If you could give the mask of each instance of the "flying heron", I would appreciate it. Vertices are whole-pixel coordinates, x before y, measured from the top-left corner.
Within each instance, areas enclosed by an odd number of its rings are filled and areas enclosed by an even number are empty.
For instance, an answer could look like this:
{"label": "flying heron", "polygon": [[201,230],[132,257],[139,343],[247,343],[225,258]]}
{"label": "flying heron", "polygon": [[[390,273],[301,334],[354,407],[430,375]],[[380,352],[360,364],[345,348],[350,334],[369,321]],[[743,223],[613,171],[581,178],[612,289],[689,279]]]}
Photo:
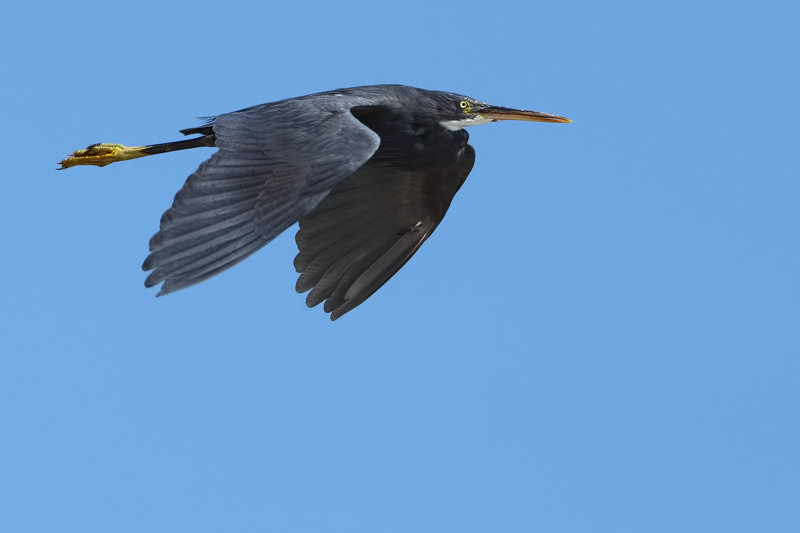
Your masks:
{"label": "flying heron", "polygon": [[263,104],[216,116],[202,126],[181,130],[184,135],[200,135],[189,140],[134,147],[101,142],[76,151],[60,163],[62,169],[78,165],[103,165],[149,155],[204,146],[219,149],[189,177],[160,221],[160,229],[149,242],[150,253],[141,267],[150,273],[145,282],[147,288],[162,283],[159,296],[199,283],[245,259],[298,221],[296,240],[299,251],[293,263],[299,275],[296,291],[310,291],[305,301],[310,308],[324,301],[324,309],[333,321],[362,303],[386,282],[411,258],[442,220],[452,200],[474,165],[475,153],[464,127],[503,120],[518,120],[561,123],[572,122],[566,118],[546,113],[493,106],[463,95],[396,85],[380,85],[341,89]]}

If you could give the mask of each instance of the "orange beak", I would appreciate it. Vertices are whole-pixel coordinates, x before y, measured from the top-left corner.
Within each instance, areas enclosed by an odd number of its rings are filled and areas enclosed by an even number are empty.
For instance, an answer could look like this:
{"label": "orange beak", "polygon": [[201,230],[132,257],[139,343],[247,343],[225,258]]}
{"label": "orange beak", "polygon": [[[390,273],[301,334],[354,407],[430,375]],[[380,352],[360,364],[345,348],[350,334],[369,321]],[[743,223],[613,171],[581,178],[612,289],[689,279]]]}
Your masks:
{"label": "orange beak", "polygon": [[570,119],[560,116],[541,112],[515,109],[496,106],[489,106],[481,110],[477,110],[477,113],[484,118],[492,120],[514,120],[559,123],[572,123]]}

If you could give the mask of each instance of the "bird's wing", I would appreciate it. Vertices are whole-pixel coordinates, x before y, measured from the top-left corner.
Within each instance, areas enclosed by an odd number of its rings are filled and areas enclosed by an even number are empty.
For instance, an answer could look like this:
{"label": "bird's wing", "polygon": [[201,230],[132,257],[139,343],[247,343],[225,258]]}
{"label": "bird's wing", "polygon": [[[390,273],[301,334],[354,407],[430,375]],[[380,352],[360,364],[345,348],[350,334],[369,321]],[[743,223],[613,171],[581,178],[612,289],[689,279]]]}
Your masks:
{"label": "bird's wing", "polygon": [[214,120],[213,129],[219,150],[190,176],[175,197],[173,204],[162,216],[159,230],[150,241],[150,254],[143,263],[143,270],[152,270],[144,284],[149,287],[164,281],[159,296],[200,282],[236,264],[269,242],[315,206],[335,184],[354,172],[370,158],[380,144],[380,138],[331,97],[320,97],[267,104],[220,116]]}
{"label": "bird's wing", "polygon": [[475,152],[470,145],[465,145],[463,153],[451,168],[432,171],[423,169],[405,170],[370,162],[350,177],[338,184],[316,208],[300,220],[296,241],[299,249],[294,264],[300,274],[296,287],[298,292],[311,291],[305,300],[309,307],[325,301],[324,309],[334,320],[361,304],[395,274],[412,256],[442,220],[454,196],[474,165]]}

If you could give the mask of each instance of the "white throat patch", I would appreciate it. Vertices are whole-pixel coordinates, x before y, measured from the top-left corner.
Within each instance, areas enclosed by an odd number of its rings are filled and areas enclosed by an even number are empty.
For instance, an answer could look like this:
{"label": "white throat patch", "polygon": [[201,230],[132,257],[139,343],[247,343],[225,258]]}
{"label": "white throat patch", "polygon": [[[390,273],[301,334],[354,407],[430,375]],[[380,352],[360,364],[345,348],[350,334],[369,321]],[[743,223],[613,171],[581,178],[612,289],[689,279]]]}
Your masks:
{"label": "white throat patch", "polygon": [[456,131],[461,129],[467,126],[471,126],[484,124],[496,121],[493,119],[487,119],[479,115],[474,118],[466,118],[457,120],[443,121],[440,122],[441,125],[451,131]]}

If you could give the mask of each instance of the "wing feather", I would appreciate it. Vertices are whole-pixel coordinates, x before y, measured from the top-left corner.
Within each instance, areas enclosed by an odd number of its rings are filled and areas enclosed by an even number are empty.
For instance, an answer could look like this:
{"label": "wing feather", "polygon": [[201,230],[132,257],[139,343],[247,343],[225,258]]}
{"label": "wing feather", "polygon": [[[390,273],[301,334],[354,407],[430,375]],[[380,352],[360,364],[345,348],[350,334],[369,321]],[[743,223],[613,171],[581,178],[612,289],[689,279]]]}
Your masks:
{"label": "wing feather", "polygon": [[299,293],[311,289],[306,299],[307,305],[312,306],[325,302],[324,309],[335,320],[362,303],[392,277],[413,255],[441,222],[453,198],[474,164],[474,150],[466,143],[455,161],[448,165],[412,168],[405,168],[382,164],[381,160],[371,161],[351,176],[341,182],[307,215],[300,220],[300,227],[296,237],[299,252],[295,259],[295,267],[300,274],[296,287]]}
{"label": "wing feather", "polygon": [[236,264],[266,244],[308,212],[339,182],[361,167],[377,149],[380,141],[378,135],[358,120],[336,99],[327,94],[311,98],[267,104],[216,117],[212,124],[218,150],[189,177],[162,218],[159,230],[150,241],[150,254],[143,263],[143,270],[152,270],[144,284],[149,287],[163,282],[160,295],[196,284]]}

